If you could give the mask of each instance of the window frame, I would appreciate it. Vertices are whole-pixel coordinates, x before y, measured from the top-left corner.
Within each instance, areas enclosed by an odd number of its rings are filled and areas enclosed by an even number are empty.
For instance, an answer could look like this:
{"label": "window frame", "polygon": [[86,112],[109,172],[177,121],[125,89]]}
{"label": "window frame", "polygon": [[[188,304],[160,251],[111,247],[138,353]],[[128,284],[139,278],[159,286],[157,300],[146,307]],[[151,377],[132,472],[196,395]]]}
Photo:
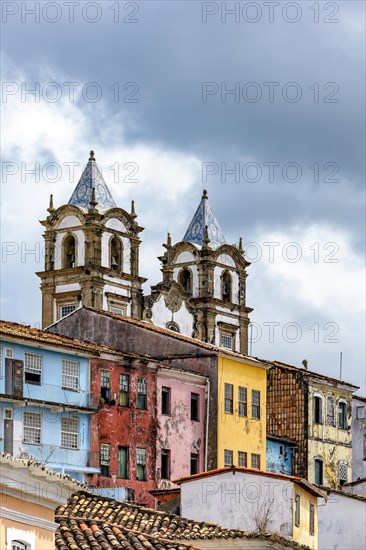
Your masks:
{"label": "window frame", "polygon": [[261,399],[261,394],[260,390],[258,390],[252,389],[252,419],[260,420],[261,418],[261,404],[260,397]]}
{"label": "window frame", "polygon": [[[232,334],[225,333],[221,333],[220,336],[220,347],[224,349],[227,349],[231,351],[234,351],[234,338]],[[225,344],[225,339],[227,339],[227,341]],[[229,343],[230,340],[230,345]]]}
{"label": "window frame", "polygon": [[[80,392],[80,362],[78,361],[67,359],[62,359],[61,369],[62,389],[68,391]],[[64,372],[64,369],[68,368],[72,366],[76,368],[77,374],[73,374]],[[74,386],[70,385],[68,386],[64,383],[68,379],[75,379],[76,383]]]}
{"label": "window frame", "polygon": [[190,403],[191,405],[191,421],[199,422],[200,418],[200,413],[199,415],[200,409],[200,397],[198,393],[192,392],[191,393]]}
{"label": "window frame", "polygon": [[[142,448],[136,447],[136,480],[141,481],[147,481],[146,468],[147,455],[146,448]],[[140,476],[139,471],[139,466],[141,466],[142,477]]]}
{"label": "window frame", "polygon": [[[190,475],[194,475],[199,473],[199,454],[197,453],[191,453],[190,458]],[[193,464],[195,464],[195,468],[192,468]]]}
{"label": "window frame", "polygon": [[[164,480],[170,480],[171,476],[171,453],[170,449],[161,449],[161,463],[160,461],[161,469],[161,479]],[[165,474],[167,475],[162,475]]]}
{"label": "window frame", "polygon": [[100,468],[101,472],[100,475],[104,477],[110,477],[110,467],[111,449],[111,445],[108,443],[101,443],[99,448],[100,452]]}
{"label": "window frame", "polygon": [[171,414],[171,388],[167,386],[162,386],[161,391],[161,414],[163,415],[170,416]]}
{"label": "window frame", "polygon": [[253,469],[260,470],[261,464],[261,455],[257,453],[251,453],[251,468]]}
{"label": "window frame", "polygon": [[[118,446],[118,473],[117,477],[121,479],[129,479],[129,455],[130,451],[128,446]],[[126,474],[122,476],[123,472],[121,473],[122,468],[121,463],[121,459],[122,449],[125,453],[125,459],[126,459],[124,467],[124,474]]]}
{"label": "window frame", "polygon": [[137,379],[137,397],[136,408],[142,410],[146,410],[147,408],[147,381],[146,377],[141,377],[140,375]]}
{"label": "window frame", "polygon": [[110,403],[111,397],[111,371],[106,369],[101,369],[100,372],[100,398],[104,400],[104,403]]}
{"label": "window frame", "polygon": [[347,403],[345,400],[341,399],[338,402],[338,428],[342,430],[346,430],[348,429],[347,410]]}
{"label": "window frame", "polygon": [[315,534],[315,507],[313,503],[310,503],[309,512],[309,532],[310,536],[314,536]]}
{"label": "window frame", "polygon": [[238,389],[238,415],[243,417],[247,417],[248,407],[248,395],[247,388],[243,386],[239,386]]}
{"label": "window frame", "polygon": [[[42,385],[43,363],[43,354],[36,353],[32,352],[24,352],[24,383],[38,386]],[[31,358],[36,358],[40,359],[40,365],[27,365],[27,360]],[[32,376],[39,376],[39,381],[35,380],[27,379],[27,374]]]}
{"label": "window frame", "polygon": [[323,425],[323,398],[321,395],[315,394],[313,396],[313,424],[319,425]]}
{"label": "window frame", "polygon": [[295,525],[296,527],[300,527],[301,519],[301,511],[300,513],[301,507],[301,497],[299,493],[296,493],[295,496]]}
{"label": "window frame", "polygon": [[[77,309],[77,305],[75,304],[69,303],[71,304],[64,304],[59,306],[59,318],[62,319],[64,318],[68,315],[72,313]],[[65,313],[64,312],[64,311],[62,311],[66,309],[70,310]]]}
{"label": "window frame", "polygon": [[241,467],[248,467],[247,459],[247,455],[248,453],[244,451],[238,451],[238,466]]}
{"label": "window frame", "polygon": [[[233,450],[224,449],[224,467],[233,467]],[[229,460],[226,459],[230,458],[229,459]],[[229,462],[230,459],[230,464]]]}
{"label": "window frame", "polygon": [[225,383],[224,384],[224,412],[228,414],[233,414],[233,402],[234,388],[233,384]]}
{"label": "window frame", "polygon": [[[314,484],[322,486],[324,482],[324,463],[322,458],[321,457],[318,457],[314,458]],[[318,464],[320,469],[317,470],[317,466]],[[319,479],[316,478],[318,477]]]}
{"label": "window frame", "polygon": [[[119,406],[125,407],[129,407],[130,405],[130,375],[125,373],[120,373],[119,376]],[[122,401],[124,401],[125,400],[124,404]]]}
{"label": "window frame", "polygon": [[[42,414],[38,412],[34,411],[23,411],[23,443],[30,445],[42,445]],[[26,430],[37,430],[39,433],[35,441],[30,437],[26,437]],[[39,425],[31,425],[31,423],[27,425],[25,420],[33,418],[33,423],[37,416],[39,420]],[[28,415],[34,415],[31,417]]]}
{"label": "window frame", "polygon": [[[60,447],[64,449],[75,450],[79,450],[79,418],[74,416],[73,417],[67,416],[61,416],[61,434],[60,443],[61,441]],[[76,436],[76,446],[65,443],[65,438],[63,442],[63,435],[67,440],[68,436],[71,440],[70,436]],[[75,424],[75,431],[70,431],[70,429],[66,429],[65,424],[67,422],[71,423],[72,420]]]}
{"label": "window frame", "polygon": [[[338,464],[338,483],[339,487],[341,487],[346,483],[348,482],[348,463],[345,461],[341,460]],[[341,472],[342,468],[345,473],[345,477],[341,477]]]}
{"label": "window frame", "polygon": [[330,395],[329,394],[326,398],[326,407],[325,420],[325,424],[329,426],[334,427],[336,426],[336,400],[334,396]]}

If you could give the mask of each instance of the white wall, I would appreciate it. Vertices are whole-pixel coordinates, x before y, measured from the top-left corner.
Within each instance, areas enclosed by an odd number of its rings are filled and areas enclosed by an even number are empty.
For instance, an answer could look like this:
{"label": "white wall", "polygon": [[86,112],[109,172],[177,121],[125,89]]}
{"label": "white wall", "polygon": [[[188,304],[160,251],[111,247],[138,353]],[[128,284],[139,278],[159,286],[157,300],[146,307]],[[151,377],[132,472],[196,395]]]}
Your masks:
{"label": "white wall", "polygon": [[165,303],[164,296],[160,295],[159,299],[152,305],[152,316],[151,320],[154,325],[166,328],[166,323],[173,321],[179,325],[180,333],[190,337],[192,336],[193,326],[194,321],[193,316],[187,309],[184,302],[183,302],[179,311],[172,313],[167,307]]}
{"label": "white wall", "polygon": [[319,550],[366,550],[366,501],[332,491],[329,495],[328,502],[325,506],[319,505],[318,510],[319,542]]}
{"label": "white wall", "polygon": [[227,528],[253,531],[257,530],[256,516],[261,517],[268,507],[270,512],[270,518],[266,532],[277,532],[283,536],[292,537],[292,513],[293,483],[288,481],[238,472],[234,473],[229,471],[222,474],[196,480],[181,484],[181,516],[199,521],[212,522]]}

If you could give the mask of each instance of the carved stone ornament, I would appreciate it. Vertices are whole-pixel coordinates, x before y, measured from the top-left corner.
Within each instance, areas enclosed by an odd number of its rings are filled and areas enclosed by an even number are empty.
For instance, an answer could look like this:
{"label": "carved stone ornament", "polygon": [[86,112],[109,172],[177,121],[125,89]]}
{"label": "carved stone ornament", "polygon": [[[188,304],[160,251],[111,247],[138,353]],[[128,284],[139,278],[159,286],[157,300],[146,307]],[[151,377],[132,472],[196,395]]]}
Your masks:
{"label": "carved stone ornament", "polygon": [[172,312],[178,312],[181,307],[182,303],[182,299],[180,295],[178,290],[174,288],[173,287],[165,297],[164,296],[165,303],[168,309]]}

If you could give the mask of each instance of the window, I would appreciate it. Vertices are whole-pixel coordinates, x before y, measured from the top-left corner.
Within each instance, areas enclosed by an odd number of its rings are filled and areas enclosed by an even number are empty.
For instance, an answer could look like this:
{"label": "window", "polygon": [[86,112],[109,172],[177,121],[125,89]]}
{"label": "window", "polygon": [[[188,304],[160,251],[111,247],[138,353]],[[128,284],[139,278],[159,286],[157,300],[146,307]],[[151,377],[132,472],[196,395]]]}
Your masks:
{"label": "window", "polygon": [[70,305],[65,305],[60,307],[60,318],[63,318],[71,313],[76,310],[76,305],[72,304],[68,304]]}
{"label": "window", "polygon": [[162,387],[161,400],[162,398],[162,414],[169,415],[170,415],[170,393],[171,391],[169,387]]}
{"label": "window", "polygon": [[5,358],[13,359],[13,348],[5,348]]}
{"label": "window", "polygon": [[129,451],[128,447],[124,447],[120,446],[118,449],[118,477],[124,479],[128,479],[129,465]]}
{"label": "window", "polygon": [[25,352],[24,357],[24,363],[25,379],[25,383],[41,385],[42,366],[42,362],[43,357],[39,354]]}
{"label": "window", "polygon": [[108,309],[112,312],[116,314],[123,315],[125,315],[125,309],[117,307],[112,306]]}
{"label": "window", "polygon": [[23,418],[24,425],[23,442],[30,444],[41,444],[41,414],[35,412],[25,411]]}
{"label": "window", "polygon": [[242,451],[238,451],[238,466],[243,467],[247,467],[247,453]]}
{"label": "window", "polygon": [[136,479],[142,481],[146,480],[146,449],[138,448],[136,450]]}
{"label": "window", "polygon": [[137,404],[137,408],[142,409],[146,409],[147,407],[147,382],[145,378],[138,377],[137,387],[138,389]]}
{"label": "window", "polygon": [[233,466],[233,452],[234,451],[225,449],[224,452],[224,467],[229,467]]}
{"label": "window", "polygon": [[296,494],[295,499],[295,524],[298,528],[300,525],[300,495],[298,494]]}
{"label": "window", "polygon": [[108,444],[101,444],[100,447],[100,464],[101,476],[108,477],[109,477],[110,473],[110,445]]}
{"label": "window", "polygon": [[260,419],[260,391],[256,390],[252,390],[252,418],[256,419]]}
{"label": "window", "polygon": [[315,533],[315,509],[314,504],[310,503],[310,507],[309,524],[309,534],[313,536]]}
{"label": "window", "polygon": [[327,396],[326,401],[326,424],[331,426],[335,426],[335,403],[336,405],[335,398],[332,396]]}
{"label": "window", "polygon": [[111,372],[109,371],[101,370],[100,377],[101,375],[101,399],[102,399],[104,403],[109,403],[110,399],[111,377]]}
{"label": "window", "polygon": [[199,395],[195,393],[191,393],[191,420],[195,421],[199,421]]}
{"label": "window", "polygon": [[122,245],[120,239],[116,237],[113,237],[110,242],[110,268],[117,271],[122,271]]}
{"label": "window", "polygon": [[342,487],[346,482],[347,484],[348,474],[348,468],[347,463],[340,461],[338,467],[338,478],[339,486]]}
{"label": "window", "polygon": [[179,282],[183,288],[185,292],[190,293],[192,292],[191,287],[191,272],[186,268],[185,268],[180,271],[179,276]]}
{"label": "window", "polygon": [[68,390],[79,391],[79,376],[80,364],[78,361],[66,360],[62,360],[62,388]]}
{"label": "window", "polygon": [[233,350],[233,337],[230,335],[221,334],[221,347],[226,349]]}
{"label": "window", "polygon": [[258,454],[253,454],[252,452],[251,457],[251,467],[254,469],[260,469],[260,455]]}
{"label": "window", "polygon": [[322,485],[323,485],[323,460],[319,458],[318,458],[314,460],[314,480],[315,484]]}
{"label": "window", "polygon": [[65,448],[74,449],[78,449],[78,441],[79,421],[77,417],[61,417],[61,447]]}
{"label": "window", "polygon": [[231,277],[230,273],[228,271],[224,271],[222,275],[222,300],[225,302],[231,302],[231,283],[232,285]]}
{"label": "window", "polygon": [[238,393],[238,412],[239,416],[247,416],[247,388],[239,386]]}
{"label": "window", "polygon": [[129,405],[129,397],[130,379],[129,375],[125,374],[120,374],[119,381],[120,386],[119,391],[119,405],[128,407]]}
{"label": "window", "polygon": [[319,396],[314,396],[313,398],[314,418],[314,423],[317,424],[321,424],[323,423],[322,416],[322,398]]}
{"label": "window", "polygon": [[224,390],[225,399],[224,404],[224,411],[227,413],[233,413],[233,386],[234,385],[225,383]]}
{"label": "window", "polygon": [[75,267],[75,239],[72,235],[68,235],[64,238],[63,243],[63,268],[71,268]]}
{"label": "window", "polygon": [[339,401],[338,408],[338,424],[340,429],[347,429],[347,405],[344,401]]}
{"label": "window", "polygon": [[170,450],[164,449],[161,452],[161,478],[166,480],[170,479]]}
{"label": "window", "polygon": [[194,453],[191,453],[190,464],[190,475],[193,475],[198,473],[199,471],[199,455]]}
{"label": "window", "polygon": [[30,550],[30,546],[23,542],[14,540],[12,541],[11,542],[11,550]]}
{"label": "window", "polygon": [[175,332],[180,333],[180,328],[178,324],[173,321],[168,321],[170,322],[166,323],[166,328],[170,330]]}
{"label": "window", "polygon": [[356,419],[364,419],[365,417],[365,407],[363,406],[357,406],[356,411]]}

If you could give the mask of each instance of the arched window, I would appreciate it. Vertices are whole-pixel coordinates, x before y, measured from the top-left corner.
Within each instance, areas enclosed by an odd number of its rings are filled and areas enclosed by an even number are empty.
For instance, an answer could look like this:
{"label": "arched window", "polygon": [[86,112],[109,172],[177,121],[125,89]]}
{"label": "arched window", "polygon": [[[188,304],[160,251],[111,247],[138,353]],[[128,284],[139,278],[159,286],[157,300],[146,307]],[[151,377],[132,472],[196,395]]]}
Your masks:
{"label": "arched window", "polygon": [[191,284],[192,280],[190,269],[185,268],[180,271],[179,276],[179,282],[185,291],[185,292],[190,293],[192,292],[191,288]]}
{"label": "arched window", "polygon": [[344,401],[340,400],[338,404],[338,427],[341,429],[347,429],[347,403]]}
{"label": "arched window", "polygon": [[321,396],[319,395],[314,395],[313,400],[313,412],[314,424],[323,424],[323,400]]}
{"label": "arched window", "polygon": [[178,324],[173,321],[171,321],[166,324],[166,328],[175,332],[181,333],[180,332],[180,328]]}
{"label": "arched window", "polygon": [[122,244],[120,239],[116,237],[113,237],[110,242],[110,268],[118,271],[122,271]]}
{"label": "arched window", "polygon": [[74,235],[68,235],[64,238],[63,245],[63,268],[71,268],[75,267],[76,263],[76,243]]}
{"label": "arched window", "polygon": [[342,461],[340,461],[338,465],[338,478],[339,486],[342,487],[348,480],[348,467],[346,462]]}
{"label": "arched window", "polygon": [[314,480],[315,484],[322,485],[323,485],[323,460],[320,458],[315,458],[314,463]]}
{"label": "arched window", "polygon": [[232,286],[232,280],[229,271],[224,271],[222,275],[222,300],[225,302],[231,302]]}

